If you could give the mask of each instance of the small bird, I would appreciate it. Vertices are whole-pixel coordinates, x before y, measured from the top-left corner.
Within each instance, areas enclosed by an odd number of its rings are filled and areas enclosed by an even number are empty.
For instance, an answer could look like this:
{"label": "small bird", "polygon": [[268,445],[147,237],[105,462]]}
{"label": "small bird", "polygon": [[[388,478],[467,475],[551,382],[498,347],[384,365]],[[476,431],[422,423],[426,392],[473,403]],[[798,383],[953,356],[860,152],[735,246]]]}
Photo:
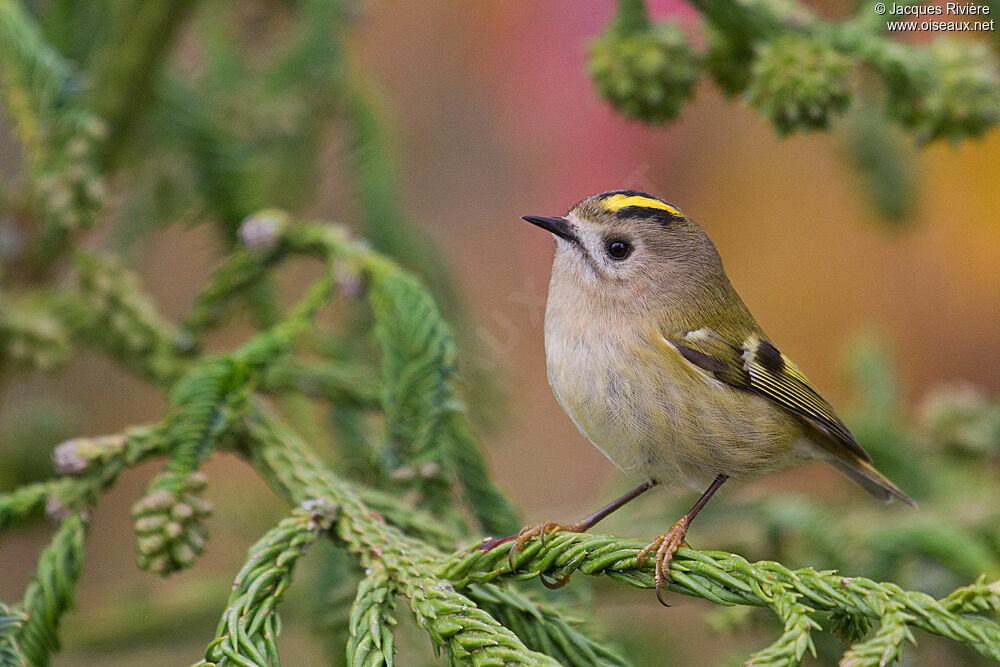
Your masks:
{"label": "small bird", "polygon": [[824,460],[876,497],[888,502],[895,497],[914,507],[916,503],[872,466],[872,459],[796,365],[769,340],[730,283],[715,246],[696,222],[666,201],[638,191],[618,190],[592,195],[574,206],[565,217],[522,217],[557,237],[545,317],[545,347],[548,379],[557,400],[582,433],[620,468],[642,474],[647,481],[582,521],[568,525],[549,522],[524,528],[513,540],[511,554],[536,537],[559,531],[582,532],[657,484],[681,483],[697,490],[707,489],[688,513],[638,554],[639,565],[654,552],[657,597],[660,601],[672,557],[684,541],[691,521],[728,478],[750,479],[810,460]]}

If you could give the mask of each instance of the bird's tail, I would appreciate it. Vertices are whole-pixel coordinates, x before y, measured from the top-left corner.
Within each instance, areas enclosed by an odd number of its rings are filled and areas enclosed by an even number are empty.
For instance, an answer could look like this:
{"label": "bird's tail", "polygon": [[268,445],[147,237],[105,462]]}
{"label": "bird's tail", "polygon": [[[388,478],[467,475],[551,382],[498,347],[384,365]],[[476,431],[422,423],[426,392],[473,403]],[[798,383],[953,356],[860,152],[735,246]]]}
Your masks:
{"label": "bird's tail", "polygon": [[860,459],[855,459],[849,462],[839,458],[832,458],[827,461],[853,481],[874,496],[889,503],[895,497],[916,509],[917,503],[870,464]]}

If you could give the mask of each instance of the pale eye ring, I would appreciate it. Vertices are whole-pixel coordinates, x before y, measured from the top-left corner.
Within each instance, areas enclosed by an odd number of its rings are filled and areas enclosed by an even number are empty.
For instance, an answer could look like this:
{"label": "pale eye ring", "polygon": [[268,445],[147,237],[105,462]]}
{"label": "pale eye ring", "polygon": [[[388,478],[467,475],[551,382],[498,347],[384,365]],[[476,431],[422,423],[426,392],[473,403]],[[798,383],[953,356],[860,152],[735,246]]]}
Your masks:
{"label": "pale eye ring", "polygon": [[606,241],[606,250],[609,256],[615,260],[624,260],[633,252],[633,246],[627,241],[620,238],[611,238]]}

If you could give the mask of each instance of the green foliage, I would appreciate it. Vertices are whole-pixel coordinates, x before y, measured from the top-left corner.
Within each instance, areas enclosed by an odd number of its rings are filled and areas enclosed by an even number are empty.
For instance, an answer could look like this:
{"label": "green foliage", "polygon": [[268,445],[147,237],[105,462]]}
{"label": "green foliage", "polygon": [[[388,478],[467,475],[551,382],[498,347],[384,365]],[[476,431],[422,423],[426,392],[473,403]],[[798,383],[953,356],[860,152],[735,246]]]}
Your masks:
{"label": "green foliage", "polygon": [[249,661],[260,665],[280,664],[276,641],[280,626],[276,607],[290,583],[292,571],[297,561],[307,548],[329,528],[335,508],[326,507],[319,503],[313,503],[294,511],[292,516],[282,521],[250,548],[246,564],[238,575],[217,632],[218,638],[209,645],[204,660],[195,664],[204,666],[243,665]]}
{"label": "green foliage", "polygon": [[[691,3],[704,19],[686,32],[674,22],[652,23],[647,16],[644,0],[619,0],[617,11],[606,32],[591,45],[588,69],[598,94],[625,116],[658,125],[676,120],[703,72],[728,96],[737,97],[769,120],[779,135],[830,130],[831,121],[853,108],[857,111],[847,125],[846,142],[853,165],[859,170],[865,191],[876,211],[896,231],[912,210],[915,191],[912,157],[898,135],[908,132],[919,146],[941,138],[953,142],[980,136],[1000,121],[1000,64],[995,50],[986,42],[938,37],[925,46],[914,46],[894,40],[886,30],[886,20],[866,4],[859,5],[855,16],[838,22],[823,21],[795,0],[695,0]],[[686,33],[700,33],[701,52],[693,51]]]}
{"label": "green foliage", "polygon": [[[443,552],[466,530],[456,523],[452,534],[401,498],[361,489],[335,475],[279,417],[251,394],[257,369],[283,360],[329,294],[330,271],[326,271],[286,317],[227,356],[207,356],[175,380],[163,423],[117,438],[71,441],[58,450],[59,469],[79,476],[31,486],[0,498],[0,514],[8,523],[37,509],[44,500],[69,510],[25,600],[28,621],[16,637],[24,654],[41,661],[54,649],[57,619],[70,603],[86,524],[81,512],[123,467],[150,455],[169,454],[167,466],[137,510],[140,561],[162,573],[190,563],[203,541],[197,467],[215,447],[237,447],[281,494],[307,510],[286,521],[253,547],[216,640],[205,653],[208,663],[246,660],[258,665],[274,659],[277,619],[274,612],[298,553],[325,531],[372,571],[360,587],[351,621],[350,655],[367,664],[392,664],[392,643],[387,634],[394,595],[402,595],[441,656],[459,663],[621,664],[625,661],[577,630],[561,611],[490,584],[505,577],[566,576],[577,570],[644,587],[652,586],[650,571],[634,568],[638,544],[617,538],[561,535],[530,544],[514,557],[515,570],[507,564],[507,549],[462,551],[448,559]],[[957,592],[940,601],[887,584],[808,570],[791,571],[774,562],[752,564],[730,554],[682,551],[674,565],[672,589],[723,604],[745,604],[769,607],[785,628],[778,641],[751,657],[752,664],[794,664],[812,649],[811,633],[821,628],[813,613],[834,610],[844,616],[860,614],[880,622],[873,638],[855,644],[846,657],[860,665],[898,654],[914,626],[967,644],[984,655],[1000,656],[1000,628],[977,614],[996,602],[989,585]],[[436,424],[447,444],[449,424],[463,413],[451,394],[447,328],[419,284],[333,226],[288,224],[273,247],[287,253],[309,253],[362,277],[368,283],[382,355],[390,356],[382,381],[400,389],[382,392],[383,414],[412,415],[397,431],[403,458],[431,450],[446,470],[457,470],[451,447],[426,439],[421,425]],[[411,381],[438,393],[435,402],[416,401],[407,392]],[[873,378],[869,384],[888,401],[895,397],[890,383]],[[401,294],[423,308],[401,309]],[[854,620],[836,624],[842,634],[859,624]],[[433,365],[423,362],[428,350],[439,351]],[[61,486],[66,482],[83,486],[72,491]],[[412,320],[414,312],[429,321]]]}
{"label": "green foliage", "polygon": [[697,64],[686,35],[677,23],[651,24],[645,14],[645,8],[642,0],[627,0],[621,3],[619,14],[607,33],[593,43],[590,48],[589,72],[599,93],[618,110],[628,117],[650,122],[666,122],[676,117],[692,93],[697,77]]}
{"label": "green foliage", "polygon": [[59,319],[52,316],[49,312],[30,307],[25,307],[0,301],[0,340],[3,352],[0,363],[24,370],[52,371],[65,363],[70,354],[68,335]]}
{"label": "green foliage", "polygon": [[385,407],[388,445],[383,451],[385,458],[383,466],[393,476],[418,488],[426,504],[440,511],[448,505],[448,483],[443,479],[446,451],[441,444],[453,394],[451,387],[456,351],[453,341],[428,294],[412,277],[397,275],[386,276],[370,287],[369,296],[376,317],[375,335],[385,353],[382,362],[382,403]]}
{"label": "green foliage", "polygon": [[940,38],[923,50],[912,48],[900,53],[891,50],[885,57],[897,71],[893,73],[889,90],[889,109],[891,114],[921,142],[942,138],[956,141],[968,136],[978,136],[1000,121],[1000,77],[995,56],[986,44],[946,38]]}
{"label": "green foliage", "polygon": [[871,639],[854,645],[844,655],[840,664],[846,667],[860,667],[870,665],[884,665],[903,661],[903,643],[915,644],[916,642],[908,625],[914,620],[913,616],[904,612],[901,605],[894,605],[885,610],[880,628]]}
{"label": "green foliage", "polygon": [[203,552],[208,536],[202,520],[210,514],[211,506],[201,495],[207,483],[203,475],[195,471],[185,476],[174,473],[159,476],[155,482],[155,488],[133,506],[131,514],[135,522],[137,565],[142,569],[166,576],[189,566]]}
{"label": "green foliage", "polygon": [[871,629],[872,625],[871,621],[868,617],[855,613],[842,610],[835,610],[829,617],[832,632],[841,640],[848,643],[856,643],[865,637]]}
{"label": "green foliage", "polygon": [[526,648],[511,631],[504,627],[434,573],[433,562],[444,555],[419,539],[409,538],[401,531],[404,527],[388,523],[389,516],[376,515],[364,504],[356,491],[319,462],[300,439],[271,413],[257,405],[247,420],[247,438],[244,444],[254,464],[271,484],[291,501],[297,503],[321,497],[336,505],[340,511],[331,531],[365,567],[383,566],[394,583],[395,592],[406,597],[419,625],[427,632],[436,650],[456,663],[479,664],[498,660],[505,664],[556,664],[549,659]]}
{"label": "green foliage", "polygon": [[987,460],[994,459],[1000,451],[1000,403],[992,400],[982,391],[970,385],[939,387],[926,397],[921,406],[920,420],[922,428],[922,435],[926,442],[938,447],[951,456]]}
{"label": "green foliage", "polygon": [[908,47],[887,37],[885,21],[864,4],[856,17],[837,23],[823,21],[792,0],[761,0],[734,3],[721,0],[697,0],[692,4],[702,14],[706,48],[702,57],[693,55],[684,32],[675,23],[650,24],[642,0],[619,0],[618,10],[607,33],[591,50],[590,72],[599,93],[626,116],[657,123],[673,120],[691,93],[701,65],[726,94],[743,94],[744,101],[768,118],[780,134],[828,129],[830,119],[846,111],[855,95],[854,71],[863,64],[879,75],[885,91],[888,116],[913,133],[919,143],[945,137],[953,141],[981,134],[1000,120],[1000,75],[996,56],[985,44],[940,37],[926,47]]}
{"label": "green foliage", "polygon": [[[650,589],[651,572],[635,566],[636,542],[615,537],[560,535],[528,545],[509,562],[507,550],[458,549],[485,533],[516,532],[520,521],[489,473],[459,388],[458,348],[438,303],[457,310],[453,291],[429,243],[414,239],[399,198],[385,124],[371,86],[355,74],[341,40],[353,7],[337,0],[269,4],[263,11],[283,12],[284,35],[262,56],[241,44],[226,4],[50,1],[29,12],[16,0],[0,0],[0,73],[3,96],[26,160],[25,188],[0,202],[21,245],[4,246],[0,279],[0,372],[56,371],[86,349],[95,350],[162,392],[168,405],[158,421],[110,435],[67,439],[51,454],[56,476],[0,493],[0,532],[46,513],[57,525],[20,602],[0,608],[0,665],[46,665],[58,647],[59,622],[74,600],[90,516],[101,495],[128,469],[155,459],[163,466],[133,508],[138,566],[164,576],[193,564],[208,540],[205,463],[218,451],[237,453],[294,510],[250,548],[202,665],[278,665],[279,608],[300,557],[322,537],[340,550],[343,596],[324,598],[318,616],[347,608],[337,650],[351,665],[393,665],[396,618],[410,613],[435,653],[452,665],[628,665],[628,659],[590,626],[581,610],[518,586],[515,580],[580,572]],[[948,505],[959,478],[973,492],[995,482],[989,462],[1000,447],[998,402],[972,390],[949,390],[928,401],[917,428],[903,427],[900,401],[886,357],[870,348],[857,364],[864,405],[858,433],[899,478],[937,504],[939,515],[880,515],[870,521],[784,497],[734,509],[742,525],[762,525],[769,553],[859,569],[902,581],[915,554],[935,566],[938,599],[896,585],[713,552],[680,551],[670,589],[716,603],[764,608],[782,625],[776,640],[750,657],[751,664],[795,664],[816,651],[824,626],[852,644],[843,658],[849,664],[875,664],[899,657],[914,628],[940,635],[993,658],[1000,656],[999,516],[989,507],[968,518]],[[704,58],[696,54],[679,26],[650,24],[641,0],[624,0],[613,25],[592,47],[591,72],[603,95],[629,115],[662,122],[678,115],[703,66],[730,92],[743,94],[785,131],[821,128],[851,102],[850,73],[863,61],[884,77],[892,116],[922,139],[975,134],[994,122],[995,65],[972,46],[898,47],[884,40],[868,43],[872,27],[861,21],[830,27],[790,1],[696,2],[711,32]],[[102,228],[85,245],[130,248],[156,226],[179,220],[214,226],[223,256],[187,314],[177,320],[163,316],[120,252],[78,250],[80,233],[99,220]],[[366,243],[340,225],[302,221],[269,205],[307,206],[330,116],[346,127]],[[284,264],[305,259],[317,267],[295,303],[284,309],[273,276]],[[169,58],[181,30],[206,48],[202,71],[194,77]],[[253,331],[243,344],[226,348],[209,335],[248,311]],[[112,182],[124,202],[102,212],[104,182]],[[335,416],[332,425],[304,423],[315,407]],[[926,457],[891,456],[920,446]],[[401,265],[421,268],[429,288]],[[103,9],[116,19],[110,26],[96,19]]]}
{"label": "green foliage", "polygon": [[[375,333],[383,352],[382,375],[382,401],[386,415],[389,444],[384,450],[387,460],[382,463],[392,477],[406,486],[418,489],[428,507],[442,513],[450,504],[448,492],[455,482],[460,485],[485,532],[503,533],[517,530],[517,521],[510,506],[489,480],[480,454],[462,416],[453,382],[456,350],[447,328],[428,292],[412,277],[391,272],[375,281],[368,294],[376,320]],[[444,480],[444,475],[453,476],[453,481]]]}
{"label": "green foliage", "polygon": [[903,228],[913,212],[916,188],[916,174],[914,149],[904,140],[903,133],[875,108],[873,102],[862,96],[847,119],[845,130],[846,134],[846,147],[851,160],[861,179],[865,194],[878,214],[896,229]]}
{"label": "green foliage", "polygon": [[0,602],[0,667],[17,667],[22,664],[21,657],[22,653],[17,642],[17,635],[27,619],[24,614],[11,609]]}
{"label": "green foliage", "polygon": [[43,508],[55,485],[50,482],[18,486],[14,491],[0,495],[0,529],[5,530],[23,521]]}
{"label": "green foliage", "polygon": [[71,322],[77,339],[106,350],[131,368],[155,381],[164,382],[171,380],[178,367],[178,356],[192,351],[189,342],[173,323],[160,316],[148,297],[142,290],[137,277],[114,257],[80,252],[74,256],[77,283],[75,294],[63,301],[62,320]]}
{"label": "green foliage", "polygon": [[193,0],[174,0],[170,2],[119,2],[109,5],[108,32],[91,53],[88,65],[94,75],[89,102],[94,111],[104,120],[108,128],[108,137],[102,156],[105,161],[113,159],[121,148],[132,123],[139,119],[151,99],[154,76],[172,43],[173,36],[183,20],[197,3]]}
{"label": "green foliage", "polygon": [[747,101],[768,117],[780,134],[828,128],[831,117],[845,112],[850,100],[851,61],[846,55],[838,52],[829,44],[819,40],[787,35],[760,45],[751,70],[747,90]]}
{"label": "green foliage", "polygon": [[38,27],[15,0],[4,0],[0,5],[0,76],[10,114],[16,125],[32,175],[32,198],[40,210],[42,228],[34,240],[31,255],[43,266],[60,253],[72,231],[92,225],[96,211],[104,201],[104,186],[94,162],[97,148],[105,133],[103,123],[81,105],[82,85],[72,68],[45,40]]}
{"label": "green foliage", "polygon": [[16,639],[26,663],[32,665],[49,665],[51,654],[59,649],[58,629],[61,617],[73,604],[76,586],[83,564],[83,549],[89,520],[80,512],[74,512],[62,520],[50,544],[41,554],[38,567],[25,592],[22,606],[27,619],[17,632]]}
{"label": "green foliage", "polygon": [[603,667],[622,666],[630,664],[610,646],[610,642],[590,628],[577,627],[583,623],[562,606],[540,604],[536,596],[512,587],[505,587],[488,584],[472,584],[465,589],[471,599],[505,626],[511,628],[528,647],[554,657],[561,665],[584,666],[594,665]]}
{"label": "green foliage", "polygon": [[[989,586],[980,585],[975,591],[964,589],[939,600],[918,592],[908,592],[891,583],[879,583],[868,579],[846,577],[832,571],[820,572],[807,568],[793,571],[774,561],[751,562],[728,552],[693,551],[681,548],[671,565],[670,591],[703,598],[721,605],[743,604],[769,608],[784,625],[784,633],[774,644],[752,656],[748,664],[797,664],[807,650],[813,651],[810,633],[820,627],[808,614],[817,611],[860,614],[879,622],[879,630],[871,640],[855,644],[843,658],[856,665],[880,665],[900,654],[903,641],[912,641],[911,626],[961,642],[985,656],[1000,661],[1000,624],[975,612],[995,602],[994,598],[968,605],[956,602],[966,596],[993,596]],[[461,588],[472,584],[541,576],[564,578],[578,572],[588,575],[603,576],[641,588],[654,588],[652,566],[636,568],[636,554],[646,543],[605,536],[559,534],[544,541],[535,541],[513,557],[513,569],[508,561],[509,548],[503,545],[487,552],[474,547],[458,552],[441,565],[440,572]]]}
{"label": "green foliage", "polygon": [[745,90],[749,81],[751,69],[754,63],[754,44],[742,34],[725,32],[709,21],[703,27],[706,47],[702,62],[706,71],[723,92],[729,96],[736,96]]}
{"label": "green foliage", "polygon": [[51,462],[52,447],[69,438],[80,429],[77,416],[65,402],[49,399],[37,399],[12,408],[8,408],[0,426],[0,449],[3,453],[3,465],[0,471],[0,488],[10,488],[46,478],[51,474]]}
{"label": "green foliage", "polygon": [[392,586],[384,567],[375,567],[359,584],[354,602],[351,609],[349,625],[349,637],[347,645],[347,664],[363,667],[376,667],[383,664],[389,667],[394,664],[395,649],[392,628],[397,622],[391,615],[394,605]]}

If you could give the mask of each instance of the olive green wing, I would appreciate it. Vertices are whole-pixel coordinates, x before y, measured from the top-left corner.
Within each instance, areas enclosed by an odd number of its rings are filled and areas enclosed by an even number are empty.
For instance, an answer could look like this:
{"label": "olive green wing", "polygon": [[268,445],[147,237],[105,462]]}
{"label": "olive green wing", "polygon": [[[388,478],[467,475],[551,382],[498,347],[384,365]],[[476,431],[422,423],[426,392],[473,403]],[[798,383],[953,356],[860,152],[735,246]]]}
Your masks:
{"label": "olive green wing", "polygon": [[734,342],[709,329],[699,329],[682,335],[664,339],[689,362],[718,379],[737,388],[748,390],[768,398],[783,408],[806,419],[810,423],[835,441],[838,445],[865,462],[871,462],[870,456],[860,446],[829,404],[819,395],[799,369],[772,344],[756,334],[752,334],[742,341]]}
{"label": "olive green wing", "polygon": [[872,458],[859,444],[829,403],[821,397],[801,371],[769,341],[755,333],[740,341],[732,341],[712,330],[705,328],[663,338],[689,363],[718,380],[734,387],[752,392],[765,397],[784,409],[799,416],[828,437],[817,439],[834,457],[831,463],[876,496],[886,498],[890,493],[913,505],[912,500],[870,465]]}

